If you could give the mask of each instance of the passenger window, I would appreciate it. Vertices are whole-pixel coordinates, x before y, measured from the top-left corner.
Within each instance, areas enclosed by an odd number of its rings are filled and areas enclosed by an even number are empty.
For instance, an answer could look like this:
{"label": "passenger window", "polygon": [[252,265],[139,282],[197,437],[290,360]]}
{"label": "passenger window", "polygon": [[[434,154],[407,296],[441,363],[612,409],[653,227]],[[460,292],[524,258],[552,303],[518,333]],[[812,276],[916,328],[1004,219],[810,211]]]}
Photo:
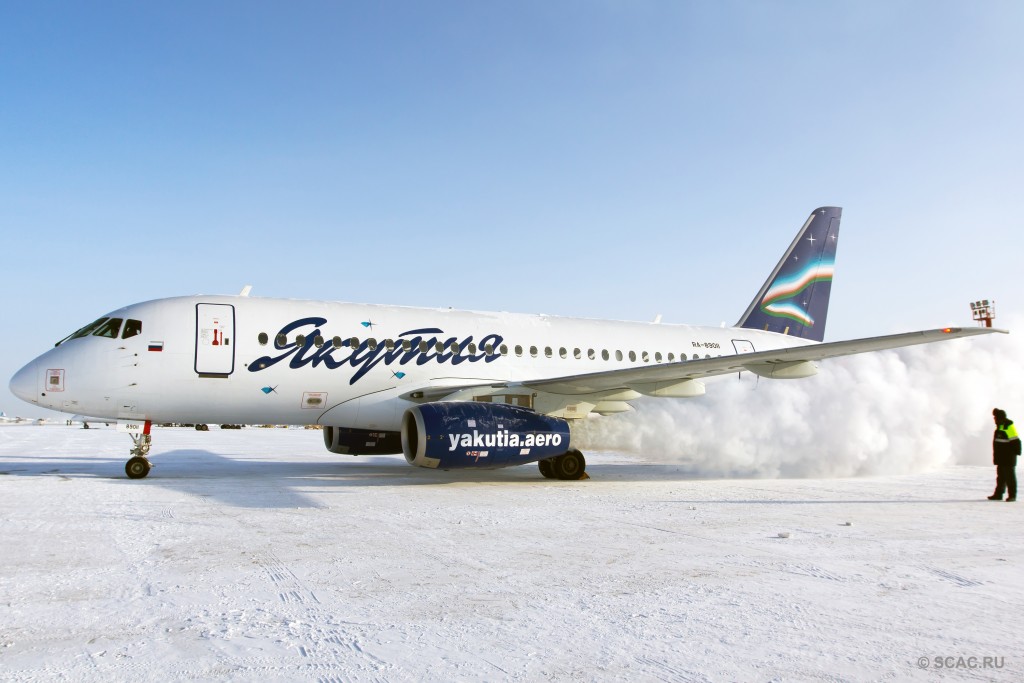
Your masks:
{"label": "passenger window", "polygon": [[427,353],[429,347],[426,341],[420,341],[418,345],[418,350],[419,348],[420,353]]}
{"label": "passenger window", "polygon": [[450,347],[452,354],[457,355],[460,353],[460,347],[458,343],[453,342]]}
{"label": "passenger window", "polygon": [[109,338],[117,338],[123,319],[119,318],[110,318],[97,329],[92,335],[95,336]]}
{"label": "passenger window", "polygon": [[595,350],[591,348],[592,349],[588,349],[587,354],[589,360],[594,360],[595,358]]}
{"label": "passenger window", "polygon": [[537,357],[538,353],[538,348],[535,346],[531,346],[530,349],[530,355],[533,357]]}
{"label": "passenger window", "polygon": [[301,347],[305,345],[306,337],[305,335],[300,334],[295,337],[295,345]]}
{"label": "passenger window", "polygon": [[394,341],[390,339],[386,339],[384,343],[385,344],[385,348],[389,351],[393,351],[395,349],[395,345]]}
{"label": "passenger window", "polygon": [[662,356],[661,352],[656,352],[655,355],[655,360],[660,363],[662,360]]}
{"label": "passenger window", "polygon": [[368,348],[371,350],[376,350],[377,346],[377,341],[373,338],[369,338],[367,341]]}
{"label": "passenger window", "polygon": [[493,344],[486,344],[484,347],[484,351],[487,356],[491,356],[494,355],[494,349]]}
{"label": "passenger window", "polygon": [[553,353],[552,348],[550,347],[545,347],[545,356],[549,358],[552,357]]}
{"label": "passenger window", "polygon": [[334,336],[332,340],[332,344],[335,349],[340,349],[343,344],[342,339],[338,336]]}
{"label": "passenger window", "polygon": [[629,359],[632,363],[636,361],[636,353],[633,351],[629,351]]}
{"label": "passenger window", "polygon": [[435,352],[438,354],[442,354],[444,351],[444,343],[439,341],[435,343]]}
{"label": "passenger window", "polygon": [[675,357],[674,354],[675,353],[669,352],[667,358],[669,362],[674,362]]}
{"label": "passenger window", "polygon": [[693,360],[697,360],[699,359],[699,355],[697,354],[693,354],[692,358]]}
{"label": "passenger window", "polygon": [[276,346],[280,348],[287,346],[287,339],[286,335],[282,333],[277,335],[275,339]]}
{"label": "passenger window", "polygon": [[615,356],[617,361],[622,361],[623,359],[623,354],[621,350],[616,350],[615,352]]}
{"label": "passenger window", "polygon": [[573,353],[575,359],[581,359],[582,354],[580,349],[578,348],[574,348]]}
{"label": "passenger window", "polygon": [[470,355],[476,355],[477,353],[477,348],[476,344],[471,342],[468,346],[467,350]]}
{"label": "passenger window", "polygon": [[567,350],[563,347],[562,346],[559,350],[559,354],[560,358],[565,359],[567,358]]}
{"label": "passenger window", "polygon": [[515,348],[515,355],[520,358],[523,354],[523,347],[520,345],[516,345]]}
{"label": "passenger window", "polygon": [[407,340],[402,340],[401,347],[402,345],[402,350],[406,352],[411,351],[412,347],[411,343],[410,341],[406,339]]}
{"label": "passenger window", "polygon": [[258,341],[260,345],[265,346],[269,341],[269,337],[267,333],[261,332],[258,336]]}
{"label": "passenger window", "polygon": [[353,350],[357,349],[360,345],[359,341],[357,337],[353,337],[349,339],[349,345]]}
{"label": "passenger window", "polygon": [[646,363],[650,361],[649,355],[647,351],[642,351],[641,354],[642,361]]}
{"label": "passenger window", "polygon": [[602,350],[602,359],[606,361],[608,361],[610,356],[609,357],[609,353],[607,349],[603,349],[605,350]]}
{"label": "passenger window", "polygon": [[504,356],[508,355],[508,346],[504,344],[503,344],[499,346],[499,351],[502,356]]}
{"label": "passenger window", "polygon": [[141,334],[142,328],[142,322],[138,320],[128,319],[126,322],[122,335],[122,339],[127,339]]}
{"label": "passenger window", "polygon": [[317,348],[321,348],[324,345],[325,341],[323,336],[319,335],[317,335],[314,339],[314,344]]}

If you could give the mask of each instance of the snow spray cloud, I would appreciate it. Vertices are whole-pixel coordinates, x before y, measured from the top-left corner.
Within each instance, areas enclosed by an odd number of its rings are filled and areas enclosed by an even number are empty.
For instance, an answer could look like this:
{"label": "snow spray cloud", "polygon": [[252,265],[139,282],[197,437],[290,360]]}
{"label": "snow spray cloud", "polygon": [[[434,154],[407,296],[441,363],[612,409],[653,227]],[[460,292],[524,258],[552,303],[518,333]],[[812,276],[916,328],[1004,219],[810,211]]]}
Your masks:
{"label": "snow spray cloud", "polygon": [[708,395],[694,399],[643,399],[635,403],[636,412],[584,421],[573,430],[573,445],[583,449],[610,449],[636,453],[648,460],[679,465],[694,476],[793,477],[832,477],[916,473],[954,464],[991,465],[992,407],[1003,407],[1011,417],[1024,425],[1024,318],[1007,320],[1014,334],[959,340],[821,361],[818,376],[800,380],[760,380],[749,372],[708,381]]}

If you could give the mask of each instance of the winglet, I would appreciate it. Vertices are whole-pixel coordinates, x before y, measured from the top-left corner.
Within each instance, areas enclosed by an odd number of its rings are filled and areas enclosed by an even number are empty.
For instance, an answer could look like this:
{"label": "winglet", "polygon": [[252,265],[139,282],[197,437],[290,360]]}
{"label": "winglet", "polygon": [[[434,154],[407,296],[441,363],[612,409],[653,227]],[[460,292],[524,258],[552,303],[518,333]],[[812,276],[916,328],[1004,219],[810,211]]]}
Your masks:
{"label": "winglet", "polygon": [[245,285],[239,295],[239,296],[244,297],[248,297],[252,289],[252,285]]}

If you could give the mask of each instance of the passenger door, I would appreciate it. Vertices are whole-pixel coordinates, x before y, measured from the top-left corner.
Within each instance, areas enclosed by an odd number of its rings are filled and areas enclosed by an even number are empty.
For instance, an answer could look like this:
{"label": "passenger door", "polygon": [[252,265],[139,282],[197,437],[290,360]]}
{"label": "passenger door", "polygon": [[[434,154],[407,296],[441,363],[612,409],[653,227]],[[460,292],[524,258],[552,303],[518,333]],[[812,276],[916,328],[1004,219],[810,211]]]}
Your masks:
{"label": "passenger door", "polygon": [[200,303],[196,305],[196,335],[195,370],[201,377],[227,377],[234,371],[234,309],[233,305]]}

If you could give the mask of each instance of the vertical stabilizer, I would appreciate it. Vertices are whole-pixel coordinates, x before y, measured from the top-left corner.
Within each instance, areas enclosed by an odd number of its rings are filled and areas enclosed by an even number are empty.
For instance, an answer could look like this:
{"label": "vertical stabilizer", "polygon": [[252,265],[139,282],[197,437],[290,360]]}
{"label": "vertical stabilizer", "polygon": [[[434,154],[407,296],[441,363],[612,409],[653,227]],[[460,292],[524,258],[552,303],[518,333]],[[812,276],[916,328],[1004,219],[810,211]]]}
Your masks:
{"label": "vertical stabilizer", "polygon": [[737,327],[766,330],[816,341],[823,341],[842,209],[838,207],[824,207],[815,210],[805,223],[738,323]]}

